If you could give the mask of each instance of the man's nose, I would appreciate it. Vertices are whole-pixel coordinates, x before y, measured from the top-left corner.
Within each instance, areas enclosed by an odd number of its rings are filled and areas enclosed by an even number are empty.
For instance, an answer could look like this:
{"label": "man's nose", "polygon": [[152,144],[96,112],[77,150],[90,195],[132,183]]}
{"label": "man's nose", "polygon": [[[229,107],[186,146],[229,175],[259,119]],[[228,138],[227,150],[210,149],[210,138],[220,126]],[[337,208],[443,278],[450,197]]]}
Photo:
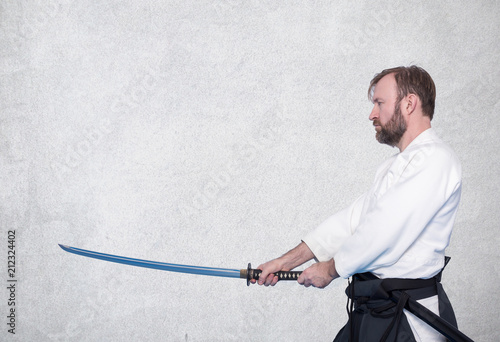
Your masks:
{"label": "man's nose", "polygon": [[374,106],[369,116],[369,120],[373,121],[374,120],[378,118],[379,114],[377,109],[376,106]]}

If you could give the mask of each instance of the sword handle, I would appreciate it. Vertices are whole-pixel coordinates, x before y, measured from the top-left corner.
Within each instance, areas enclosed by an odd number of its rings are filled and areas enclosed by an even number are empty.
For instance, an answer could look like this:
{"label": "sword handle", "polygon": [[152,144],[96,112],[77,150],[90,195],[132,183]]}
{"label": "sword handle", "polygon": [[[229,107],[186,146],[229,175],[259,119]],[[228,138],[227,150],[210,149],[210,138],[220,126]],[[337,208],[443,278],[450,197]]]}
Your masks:
{"label": "sword handle", "polygon": [[[249,262],[247,270],[242,270],[240,276],[247,279],[247,286],[249,286],[252,279],[258,280],[262,272],[261,270],[257,269],[253,269],[251,268],[251,264]],[[275,276],[278,276],[278,281],[287,280],[294,280],[296,281],[302,272],[300,271],[280,271],[275,273],[274,272]]]}

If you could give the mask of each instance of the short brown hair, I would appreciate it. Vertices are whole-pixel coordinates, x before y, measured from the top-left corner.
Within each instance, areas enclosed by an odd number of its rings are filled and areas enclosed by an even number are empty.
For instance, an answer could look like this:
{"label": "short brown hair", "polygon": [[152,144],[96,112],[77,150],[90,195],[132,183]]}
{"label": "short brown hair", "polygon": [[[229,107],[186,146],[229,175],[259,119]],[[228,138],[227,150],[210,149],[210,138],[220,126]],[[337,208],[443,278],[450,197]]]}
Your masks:
{"label": "short brown hair", "polygon": [[422,110],[423,114],[427,116],[432,120],[434,112],[435,104],[436,90],[434,82],[431,77],[422,67],[414,66],[405,67],[401,66],[384,70],[376,75],[371,81],[368,91],[368,98],[372,99],[373,90],[376,84],[385,76],[390,74],[394,74],[398,90],[398,102],[400,101],[409,94],[414,94],[418,96],[421,102]]}

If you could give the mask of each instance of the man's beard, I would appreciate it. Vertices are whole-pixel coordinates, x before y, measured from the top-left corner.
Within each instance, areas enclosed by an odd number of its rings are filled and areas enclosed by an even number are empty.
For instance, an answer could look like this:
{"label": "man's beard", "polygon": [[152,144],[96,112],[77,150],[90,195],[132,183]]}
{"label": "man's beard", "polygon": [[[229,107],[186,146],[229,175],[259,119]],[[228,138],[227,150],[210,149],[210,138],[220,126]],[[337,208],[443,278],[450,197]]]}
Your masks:
{"label": "man's beard", "polygon": [[400,109],[400,105],[399,100],[395,107],[394,113],[390,120],[384,125],[379,122],[374,121],[374,124],[380,125],[380,130],[376,134],[376,138],[380,143],[388,145],[392,147],[396,146],[400,141],[407,129],[407,126]]}

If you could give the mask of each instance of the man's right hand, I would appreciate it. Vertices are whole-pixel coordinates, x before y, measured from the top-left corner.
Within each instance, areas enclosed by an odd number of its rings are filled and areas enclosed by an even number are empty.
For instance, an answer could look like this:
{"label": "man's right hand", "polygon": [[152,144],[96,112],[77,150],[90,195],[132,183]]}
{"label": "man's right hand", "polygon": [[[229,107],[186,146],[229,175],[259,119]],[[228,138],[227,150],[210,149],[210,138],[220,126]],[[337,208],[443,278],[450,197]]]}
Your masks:
{"label": "man's right hand", "polygon": [[[282,256],[278,258],[265,263],[258,266],[257,269],[263,270],[257,282],[259,285],[274,286],[278,281],[278,277],[274,274],[279,271],[289,271],[298,266],[312,259],[314,255],[307,245],[303,241],[299,245]],[[257,281],[253,280],[250,282],[254,283]]]}
{"label": "man's right hand", "polygon": [[278,276],[275,275],[276,272],[281,271],[289,271],[289,269],[284,268],[283,262],[278,258],[265,263],[258,266],[257,269],[263,270],[257,282],[259,285],[270,286],[268,285],[274,286],[278,281]]}

